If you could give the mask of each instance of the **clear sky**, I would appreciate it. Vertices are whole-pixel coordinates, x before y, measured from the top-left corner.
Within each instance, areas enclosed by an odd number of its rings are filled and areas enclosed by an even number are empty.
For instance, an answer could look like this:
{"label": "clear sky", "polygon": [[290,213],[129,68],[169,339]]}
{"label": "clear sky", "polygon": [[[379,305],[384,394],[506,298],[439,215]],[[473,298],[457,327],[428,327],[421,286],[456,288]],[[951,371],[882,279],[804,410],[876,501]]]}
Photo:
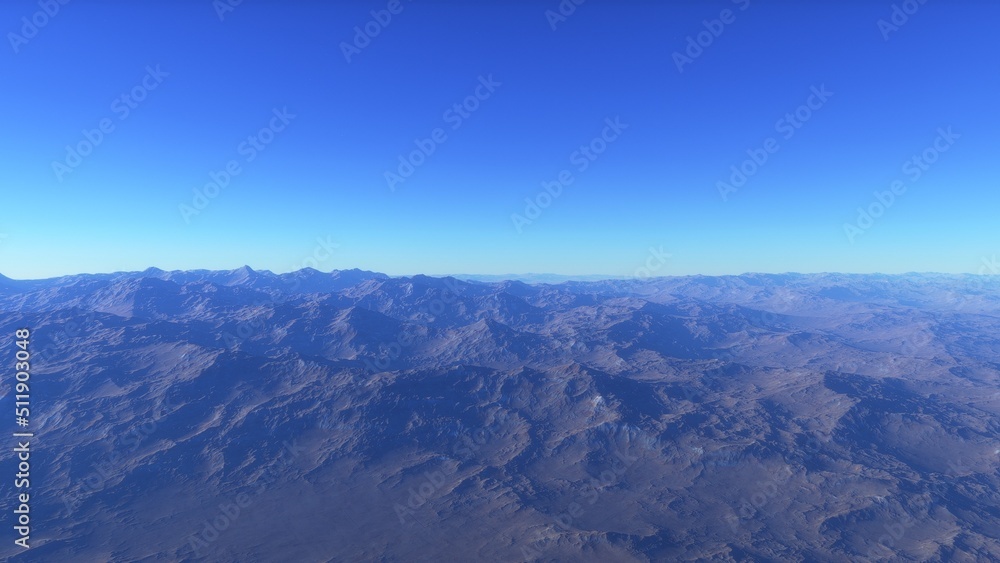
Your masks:
{"label": "clear sky", "polygon": [[182,0],[40,2],[10,0],[0,4],[0,71],[4,77],[0,228],[0,272],[14,279],[124,270],[252,267],[283,272],[310,265],[324,271],[357,267],[394,274],[528,273],[627,275],[648,264],[653,275],[724,274],[748,272],[977,272],[986,258],[1000,254],[999,112],[997,108],[1000,3],[984,1],[623,1],[369,1],[365,2]]}

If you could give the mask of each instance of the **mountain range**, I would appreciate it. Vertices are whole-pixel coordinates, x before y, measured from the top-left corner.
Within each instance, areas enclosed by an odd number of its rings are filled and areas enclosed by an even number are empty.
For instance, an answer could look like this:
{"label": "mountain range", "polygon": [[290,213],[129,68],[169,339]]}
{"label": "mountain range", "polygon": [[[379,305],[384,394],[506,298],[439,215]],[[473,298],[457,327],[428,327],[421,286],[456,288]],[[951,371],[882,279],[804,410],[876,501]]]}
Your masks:
{"label": "mountain range", "polygon": [[[32,545],[27,551],[6,541],[0,555],[10,561],[689,561],[1000,560],[1000,281],[997,276],[929,274],[757,274],[527,283],[523,281],[422,276],[398,277],[358,270],[277,274],[245,267],[229,271],[146,271],[28,280],[0,279],[0,331],[12,358],[15,330],[31,329]],[[13,375],[1,388],[0,412],[14,411]],[[15,475],[17,456],[7,447],[0,456],[3,475]],[[16,497],[13,478],[0,480],[2,498]]]}

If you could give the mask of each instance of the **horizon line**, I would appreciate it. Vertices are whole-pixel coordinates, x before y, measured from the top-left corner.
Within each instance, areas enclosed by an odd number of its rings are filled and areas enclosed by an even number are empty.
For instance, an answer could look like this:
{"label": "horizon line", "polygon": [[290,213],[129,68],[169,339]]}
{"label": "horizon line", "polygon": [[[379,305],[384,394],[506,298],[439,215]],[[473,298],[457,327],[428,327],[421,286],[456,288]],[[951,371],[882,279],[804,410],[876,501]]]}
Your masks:
{"label": "horizon line", "polygon": [[560,282],[567,281],[584,281],[588,282],[611,281],[649,281],[659,279],[705,277],[714,278],[753,276],[807,276],[830,275],[861,276],[901,276],[924,275],[949,276],[989,276],[991,273],[923,271],[911,271],[890,273],[884,272],[843,272],[833,271],[805,272],[787,271],[781,272],[747,271],[741,273],[709,274],[700,273],[644,276],[613,274],[572,274],[527,272],[518,274],[511,273],[499,274],[482,273],[474,274],[465,273],[433,274],[422,273],[392,274],[359,268],[346,268],[324,271],[309,267],[281,272],[276,272],[266,269],[257,269],[245,265],[236,268],[225,269],[198,268],[166,270],[153,266],[140,270],[120,270],[109,272],[82,272],[35,278],[12,278],[0,272],[0,279],[28,282],[35,281],[47,281],[70,277],[91,276],[95,277],[123,275],[140,275],[152,271],[165,274],[202,272],[215,273],[234,273],[242,270],[277,277],[305,272],[330,275],[343,272],[361,272],[393,278],[410,278],[419,277],[466,279],[489,278],[489,282],[519,281],[523,278],[560,278]]}

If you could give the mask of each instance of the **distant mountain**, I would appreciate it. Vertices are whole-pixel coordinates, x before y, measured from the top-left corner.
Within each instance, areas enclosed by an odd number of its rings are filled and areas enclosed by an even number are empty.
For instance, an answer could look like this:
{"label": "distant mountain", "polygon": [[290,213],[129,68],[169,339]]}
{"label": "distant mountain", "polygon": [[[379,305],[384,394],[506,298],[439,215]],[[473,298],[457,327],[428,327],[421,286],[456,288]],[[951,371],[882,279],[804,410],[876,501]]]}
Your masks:
{"label": "distant mountain", "polygon": [[555,284],[571,281],[597,281],[611,279],[627,279],[629,276],[593,275],[571,275],[549,274],[537,274],[529,273],[525,274],[491,275],[483,274],[478,275],[474,274],[458,274],[451,276],[460,279],[470,281],[480,281],[489,283],[493,283],[511,280],[534,284],[542,283]]}
{"label": "distant mountain", "polygon": [[[757,274],[550,282],[386,275],[358,270],[277,274],[245,268],[228,271],[145,271],[21,281],[0,277],[0,335],[30,327],[32,460],[32,550],[0,545],[0,557],[12,561],[563,561],[697,561],[1000,560],[1000,283],[995,276],[937,275]],[[16,474],[16,456],[9,447],[0,454],[4,475]],[[14,410],[11,384],[0,395],[0,413]],[[0,479],[0,497],[14,499],[13,479]]]}

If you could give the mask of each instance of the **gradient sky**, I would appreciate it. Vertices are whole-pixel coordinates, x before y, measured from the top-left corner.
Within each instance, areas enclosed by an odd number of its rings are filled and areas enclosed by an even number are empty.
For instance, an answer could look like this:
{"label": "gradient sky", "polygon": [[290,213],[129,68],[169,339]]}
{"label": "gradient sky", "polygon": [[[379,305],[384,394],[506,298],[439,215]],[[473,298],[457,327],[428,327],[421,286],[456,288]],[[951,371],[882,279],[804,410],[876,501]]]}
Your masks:
{"label": "gradient sky", "polygon": [[[325,271],[358,267],[392,274],[527,273],[630,275],[648,262],[654,275],[731,274],[746,272],[977,272],[985,259],[1000,254],[1000,187],[995,167],[1000,155],[1000,115],[997,104],[1000,5],[991,1],[902,3],[920,7],[892,30],[893,2],[795,1],[585,2],[559,22],[545,14],[559,11],[558,1],[403,1],[387,25],[368,24],[390,2],[246,1],[221,14],[211,0],[72,1],[48,17],[34,1],[6,1],[0,7],[5,117],[0,175],[5,197],[0,217],[0,273],[16,278],[143,269],[230,269],[244,264],[283,273],[309,265]],[[717,185],[772,136],[778,147],[739,190],[722,197]],[[390,189],[385,176],[438,127],[446,136],[405,181]],[[574,180],[529,225],[512,220],[565,169]],[[844,229],[898,180],[906,190],[851,241]],[[272,123],[273,111],[285,109],[295,116],[251,162],[240,144]],[[584,171],[573,153],[603,133],[608,118],[628,125]],[[232,160],[241,171],[194,216],[181,211]],[[822,87],[833,94],[789,137],[779,121]],[[678,71],[676,56],[725,9],[731,11],[717,36]],[[53,169],[104,120],[115,127],[70,171]],[[488,76],[498,83],[461,122],[448,109],[467,99]],[[905,163],[935,145],[948,148],[916,179]],[[366,24],[379,33],[347,60],[342,50]],[[142,99],[125,113],[121,96],[136,88]],[[937,131],[949,128],[960,137],[942,142]],[[146,77],[157,66],[167,76]]]}

